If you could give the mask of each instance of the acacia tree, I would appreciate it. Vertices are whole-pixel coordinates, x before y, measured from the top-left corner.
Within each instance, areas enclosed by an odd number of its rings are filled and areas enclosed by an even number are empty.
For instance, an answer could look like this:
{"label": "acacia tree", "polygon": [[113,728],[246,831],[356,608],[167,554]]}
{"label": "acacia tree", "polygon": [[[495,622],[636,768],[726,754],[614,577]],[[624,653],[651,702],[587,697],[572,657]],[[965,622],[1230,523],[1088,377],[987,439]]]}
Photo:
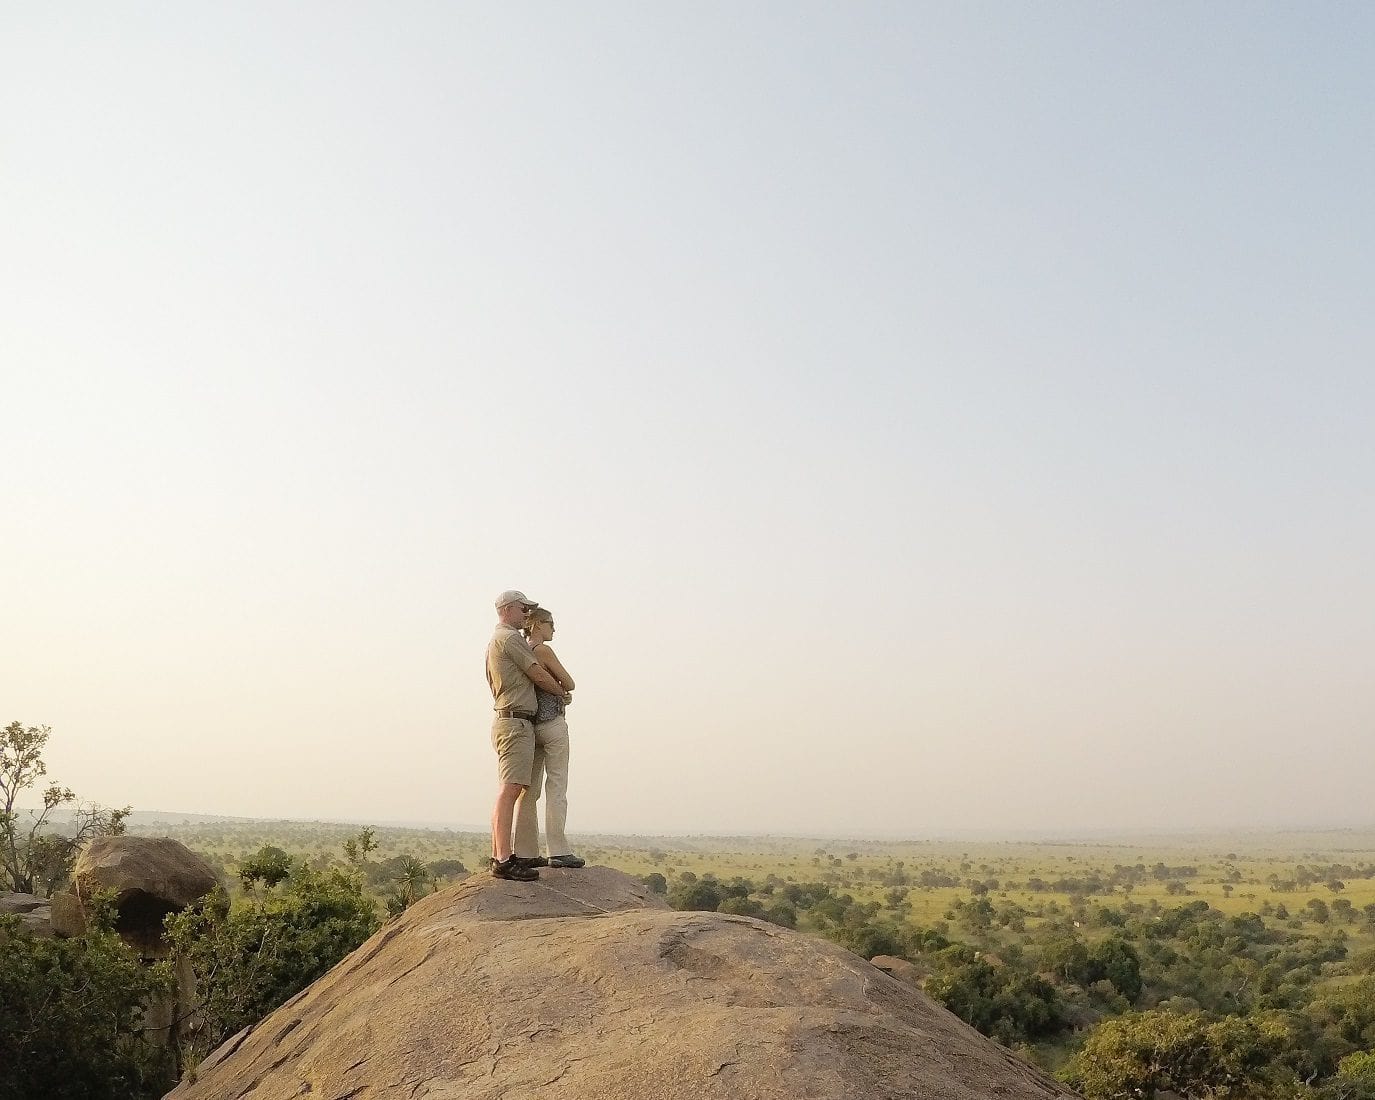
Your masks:
{"label": "acacia tree", "polygon": [[[19,892],[49,896],[66,877],[81,845],[96,835],[121,834],[131,808],[107,809],[93,803],[79,801],[73,790],[54,783],[41,789],[41,810],[19,810],[16,805],[22,793],[39,785],[48,773],[42,754],[52,730],[48,726],[26,727],[16,720],[0,730],[0,887]],[[57,832],[51,816],[64,806],[71,807],[69,829]]]}
{"label": "acacia tree", "polygon": [[1155,1010],[1108,1019],[1092,1032],[1082,1049],[1063,1068],[1060,1076],[1090,1100],[1115,1100],[1122,1097],[1154,1097],[1165,1090],[1186,1097],[1241,1098],[1270,1095],[1271,1078],[1285,1073],[1274,1062],[1279,1037],[1250,1019],[1230,1016],[1213,1020],[1201,1013],[1176,1013]]}
{"label": "acacia tree", "polygon": [[1375,1052],[1358,1052],[1343,1058],[1328,1092],[1342,1100],[1375,1100]]}

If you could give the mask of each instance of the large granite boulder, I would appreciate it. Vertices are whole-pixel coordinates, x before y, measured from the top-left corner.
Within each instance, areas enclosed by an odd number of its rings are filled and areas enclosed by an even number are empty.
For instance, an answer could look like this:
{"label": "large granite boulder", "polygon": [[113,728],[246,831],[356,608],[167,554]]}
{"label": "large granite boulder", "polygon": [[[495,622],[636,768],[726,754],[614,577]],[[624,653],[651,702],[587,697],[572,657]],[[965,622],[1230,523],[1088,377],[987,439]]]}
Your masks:
{"label": "large granite boulder", "polygon": [[113,891],[118,915],[115,928],[127,942],[148,957],[163,954],[162,925],[164,916],[196,904],[219,884],[219,875],[205,860],[174,839],[131,836],[107,836],[94,838],[79,855],[73,869],[71,887],[54,896],[52,914],[54,929],[60,936],[78,936],[85,930],[90,898],[98,891]]}
{"label": "large granite boulder", "polygon": [[927,975],[926,971],[906,959],[889,956],[875,956],[870,961],[872,965],[895,978],[920,989],[924,979]]}
{"label": "large granite boulder", "polygon": [[304,992],[212,1053],[167,1100],[284,1100],[291,1097],[444,1097],[450,1100],[788,1100],[863,1097],[867,1100],[1043,1100],[1074,1095],[967,1026],[915,989],[835,945],[747,917],[674,911],[634,880],[609,869],[543,870],[539,882],[515,883],[480,876],[421,900]]}
{"label": "large granite boulder", "polygon": [[14,892],[0,892],[0,916],[18,916],[20,927],[30,934],[39,937],[51,937],[53,933],[51,925],[51,908],[48,900],[31,894]]}

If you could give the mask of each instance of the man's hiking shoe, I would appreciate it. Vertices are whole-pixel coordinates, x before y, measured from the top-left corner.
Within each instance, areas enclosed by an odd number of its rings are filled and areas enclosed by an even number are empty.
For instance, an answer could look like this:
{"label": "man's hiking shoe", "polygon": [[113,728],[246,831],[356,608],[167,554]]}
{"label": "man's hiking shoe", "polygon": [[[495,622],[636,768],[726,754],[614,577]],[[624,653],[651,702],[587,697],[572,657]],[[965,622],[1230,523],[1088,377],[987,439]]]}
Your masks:
{"label": "man's hiking shoe", "polygon": [[535,868],[546,867],[550,865],[549,861],[546,857],[537,855],[533,857],[526,857],[514,856],[515,860],[523,866],[530,868]]}
{"label": "man's hiking shoe", "polygon": [[555,868],[582,868],[586,866],[586,860],[573,854],[564,854],[551,857],[548,861],[548,866]]}
{"label": "man's hiking shoe", "polygon": [[502,861],[492,861],[491,866],[491,874],[497,878],[519,881],[533,881],[539,878],[538,871],[526,865],[514,855]]}

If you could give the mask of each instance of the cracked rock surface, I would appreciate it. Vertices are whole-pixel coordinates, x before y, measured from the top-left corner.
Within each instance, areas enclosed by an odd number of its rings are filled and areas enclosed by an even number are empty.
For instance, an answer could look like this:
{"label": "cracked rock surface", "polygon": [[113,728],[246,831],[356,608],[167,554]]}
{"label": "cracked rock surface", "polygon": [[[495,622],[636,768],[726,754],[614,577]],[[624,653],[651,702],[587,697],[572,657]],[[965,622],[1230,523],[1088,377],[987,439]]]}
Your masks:
{"label": "cracked rock surface", "polygon": [[1030,1100],[1074,1095],[962,1023],[920,992],[835,945],[749,918],[710,913],[674,912],[636,880],[608,868],[542,870],[539,882],[519,883],[478,876],[418,902],[307,990],[215,1051],[167,1100],[380,1100],[712,1100],[834,1098],[953,1100]]}

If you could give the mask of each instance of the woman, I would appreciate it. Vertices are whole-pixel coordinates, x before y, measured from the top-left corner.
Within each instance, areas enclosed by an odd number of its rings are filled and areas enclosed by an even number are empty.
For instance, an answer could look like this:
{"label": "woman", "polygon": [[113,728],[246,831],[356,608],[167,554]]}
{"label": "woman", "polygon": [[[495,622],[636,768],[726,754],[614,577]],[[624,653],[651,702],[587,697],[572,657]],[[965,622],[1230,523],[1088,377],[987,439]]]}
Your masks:
{"label": "woman", "polygon": [[[569,756],[569,735],[564,713],[576,685],[548,643],[555,633],[552,612],[542,607],[530,610],[524,621],[523,632],[537,660],[557,681],[563,689],[562,696],[536,688],[535,747],[534,768],[530,784],[517,803],[514,848],[517,858],[528,867],[582,868],[586,861],[571,853],[565,833]],[[538,855],[538,803],[543,785],[545,796],[545,833],[547,858]]]}

